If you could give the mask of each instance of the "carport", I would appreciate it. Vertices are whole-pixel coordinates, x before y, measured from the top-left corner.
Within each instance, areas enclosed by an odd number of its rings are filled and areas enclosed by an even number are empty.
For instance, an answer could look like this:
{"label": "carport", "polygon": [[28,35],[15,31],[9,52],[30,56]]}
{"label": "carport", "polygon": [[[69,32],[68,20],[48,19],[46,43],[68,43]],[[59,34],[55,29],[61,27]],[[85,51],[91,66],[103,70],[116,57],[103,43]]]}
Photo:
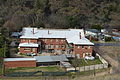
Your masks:
{"label": "carport", "polygon": [[37,66],[44,66],[55,65],[59,65],[60,63],[60,61],[67,61],[69,60],[65,57],[67,56],[62,55],[60,56],[34,56],[35,60],[36,58]]}

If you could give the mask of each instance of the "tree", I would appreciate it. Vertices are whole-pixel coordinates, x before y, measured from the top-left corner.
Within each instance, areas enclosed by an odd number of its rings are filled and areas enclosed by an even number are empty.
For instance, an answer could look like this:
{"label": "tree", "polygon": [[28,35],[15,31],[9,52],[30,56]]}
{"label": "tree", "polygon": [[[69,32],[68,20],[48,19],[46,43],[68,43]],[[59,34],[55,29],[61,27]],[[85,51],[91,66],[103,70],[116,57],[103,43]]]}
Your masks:
{"label": "tree", "polygon": [[1,35],[0,36],[0,47],[1,49],[4,44],[5,42],[5,37]]}
{"label": "tree", "polygon": [[92,24],[91,29],[95,29],[100,30],[104,28],[100,25],[93,25]]}
{"label": "tree", "polygon": [[2,27],[2,25],[3,25],[5,21],[4,22],[3,18],[0,18],[0,27]]}
{"label": "tree", "polygon": [[68,22],[65,17],[66,16],[54,15],[56,14],[52,15],[48,18],[47,22],[48,20],[51,27],[52,26],[51,28],[65,28],[63,29],[68,28],[69,23]]}
{"label": "tree", "polygon": [[63,0],[62,4],[63,6],[64,7],[68,7],[69,5],[69,0]]}
{"label": "tree", "polygon": [[0,35],[0,57],[9,57],[10,56],[9,51],[9,44],[8,46],[9,42],[3,35]]}
{"label": "tree", "polygon": [[34,5],[36,9],[42,9],[42,11],[45,7],[45,1],[47,0],[36,0]]}
{"label": "tree", "polygon": [[72,17],[74,16],[69,16],[65,19],[67,19],[69,24],[68,23],[69,28],[75,28],[77,24],[77,22],[76,18]]}
{"label": "tree", "polygon": [[0,48],[0,58],[3,57],[4,57],[4,48]]}
{"label": "tree", "polygon": [[45,4],[44,13],[45,11],[45,16],[49,16],[51,13],[50,6],[52,5],[49,4],[49,0],[46,0]]}

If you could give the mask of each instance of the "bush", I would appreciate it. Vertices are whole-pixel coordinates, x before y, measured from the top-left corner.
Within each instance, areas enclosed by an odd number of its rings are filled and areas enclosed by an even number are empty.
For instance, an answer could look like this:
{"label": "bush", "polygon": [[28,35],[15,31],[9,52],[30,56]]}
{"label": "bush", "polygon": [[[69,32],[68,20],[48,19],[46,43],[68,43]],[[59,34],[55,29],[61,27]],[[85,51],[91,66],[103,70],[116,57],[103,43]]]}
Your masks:
{"label": "bush", "polygon": [[110,37],[105,37],[105,41],[112,41],[112,38]]}
{"label": "bush", "polygon": [[95,29],[100,30],[104,28],[100,25],[96,24],[94,25],[93,26],[92,24],[91,29]]}

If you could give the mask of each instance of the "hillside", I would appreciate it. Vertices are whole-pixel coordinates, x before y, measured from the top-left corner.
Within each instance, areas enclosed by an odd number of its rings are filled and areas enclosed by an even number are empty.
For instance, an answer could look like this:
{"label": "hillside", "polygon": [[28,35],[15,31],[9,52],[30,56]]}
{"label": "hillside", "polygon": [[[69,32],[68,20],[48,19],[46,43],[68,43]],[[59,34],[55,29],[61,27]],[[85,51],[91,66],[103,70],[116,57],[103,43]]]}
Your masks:
{"label": "hillside", "polygon": [[9,30],[15,30],[22,27],[29,26],[33,26],[49,28],[90,28],[96,26],[94,27],[115,28],[119,28],[120,24],[119,22],[120,20],[120,1],[118,0],[0,0],[0,27],[3,28],[9,28]]}

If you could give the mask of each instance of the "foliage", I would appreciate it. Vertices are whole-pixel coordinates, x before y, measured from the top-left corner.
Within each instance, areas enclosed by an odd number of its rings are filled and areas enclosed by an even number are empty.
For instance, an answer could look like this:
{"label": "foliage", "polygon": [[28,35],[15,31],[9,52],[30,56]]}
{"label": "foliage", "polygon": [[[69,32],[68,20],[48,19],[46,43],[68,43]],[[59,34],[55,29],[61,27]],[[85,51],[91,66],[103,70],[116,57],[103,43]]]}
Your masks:
{"label": "foliage", "polygon": [[10,56],[9,53],[9,47],[8,49],[9,45],[8,47],[9,41],[2,35],[0,35],[0,57],[9,57]]}
{"label": "foliage", "polygon": [[36,9],[44,9],[45,5],[45,1],[47,0],[36,0],[36,1],[34,5]]}
{"label": "foliage", "polygon": [[69,5],[69,0],[63,0],[63,4],[62,2],[63,7],[68,7]]}
{"label": "foliage", "polygon": [[110,37],[105,37],[105,41],[108,42],[106,41],[111,41],[114,40]]}
{"label": "foliage", "polygon": [[100,30],[104,28],[100,25],[93,25],[92,24],[91,29],[95,29]]}
{"label": "foliage", "polygon": [[[2,26],[11,29],[8,31],[13,31],[19,28],[29,26],[43,26],[46,28],[50,27],[51,28],[87,28],[91,28],[91,26],[97,26],[94,28],[98,27],[98,29],[102,29],[99,27],[102,26],[102,28],[119,28],[120,24],[119,22],[120,20],[120,16],[119,18],[120,12],[120,1],[118,0],[0,0],[0,26]],[[51,21],[57,14],[57,18],[58,17],[56,20],[57,23],[55,25],[55,22]],[[61,21],[59,18],[62,18]],[[66,21],[65,22],[65,23],[62,22]],[[65,25],[60,25],[63,24]],[[54,14],[55,16],[53,16]],[[57,21],[58,20],[60,21]],[[62,26],[64,27],[61,27]]]}
{"label": "foliage", "polygon": [[69,27],[74,28],[76,27],[77,23],[76,17],[75,19],[73,16],[68,16],[67,18],[69,25]]}

